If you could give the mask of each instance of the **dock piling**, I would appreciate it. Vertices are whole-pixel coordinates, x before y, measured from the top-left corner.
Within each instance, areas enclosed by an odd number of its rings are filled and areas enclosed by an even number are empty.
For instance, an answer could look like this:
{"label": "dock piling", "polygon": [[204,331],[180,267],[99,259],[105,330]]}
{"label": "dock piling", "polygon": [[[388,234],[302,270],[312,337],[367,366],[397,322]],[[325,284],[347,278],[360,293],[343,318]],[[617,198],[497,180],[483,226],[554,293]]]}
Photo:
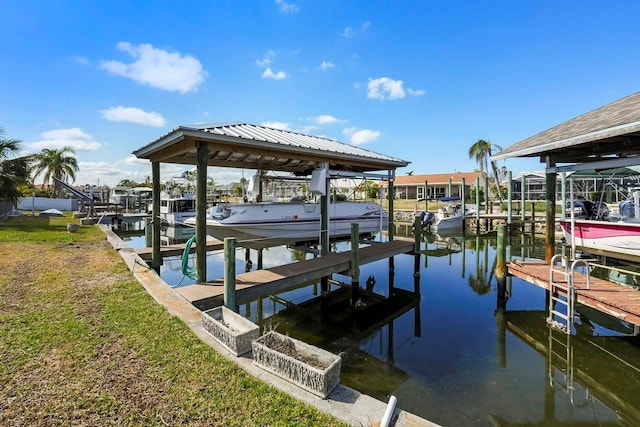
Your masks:
{"label": "dock piling", "polygon": [[236,240],[235,238],[224,238],[224,265],[225,269],[224,276],[224,306],[236,312],[237,312],[236,301],[236,271],[235,262]]}

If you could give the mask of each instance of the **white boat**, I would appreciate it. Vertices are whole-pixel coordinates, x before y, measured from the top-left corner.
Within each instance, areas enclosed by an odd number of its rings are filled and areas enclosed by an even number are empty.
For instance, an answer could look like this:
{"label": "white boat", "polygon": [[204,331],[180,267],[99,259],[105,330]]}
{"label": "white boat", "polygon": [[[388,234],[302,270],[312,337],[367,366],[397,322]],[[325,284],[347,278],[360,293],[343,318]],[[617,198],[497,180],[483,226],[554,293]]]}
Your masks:
{"label": "white boat", "polygon": [[449,197],[442,197],[437,200],[446,204],[442,207],[438,208],[437,212],[421,212],[417,215],[421,217],[421,222],[424,229],[429,232],[438,232],[459,230],[463,230],[463,217],[464,217],[461,206],[458,202],[460,201],[460,197],[453,196]]}
{"label": "white boat", "polygon": [[159,213],[163,222],[173,225],[176,224],[184,224],[187,219],[190,218],[195,217],[196,213],[195,196],[190,193],[185,193],[179,196],[171,196],[170,194],[163,192],[160,198],[160,209]]}
{"label": "white boat", "polygon": [[[320,236],[320,225],[321,207],[319,203],[298,202],[278,202],[247,204],[220,204],[211,208],[206,221],[208,234],[219,239],[234,237],[240,240],[255,240],[267,245],[318,240]],[[386,227],[387,217],[380,205],[372,202],[336,202],[329,205],[329,234],[331,238],[349,236],[351,232],[351,223],[359,223],[359,234],[373,233]],[[190,218],[184,222],[195,226],[195,218]]]}
{"label": "white boat", "polygon": [[109,202],[115,204],[121,205],[127,207],[133,207],[135,203],[135,195],[131,193],[131,188],[124,186],[113,186],[110,191]]}

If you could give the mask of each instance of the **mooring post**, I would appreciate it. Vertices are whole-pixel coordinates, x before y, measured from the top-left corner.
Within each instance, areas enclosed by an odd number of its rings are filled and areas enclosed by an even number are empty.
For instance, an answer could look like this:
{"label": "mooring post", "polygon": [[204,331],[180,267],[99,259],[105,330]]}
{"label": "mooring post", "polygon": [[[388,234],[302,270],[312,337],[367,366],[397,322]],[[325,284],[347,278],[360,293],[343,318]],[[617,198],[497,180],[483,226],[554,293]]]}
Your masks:
{"label": "mooring post", "polygon": [[498,280],[506,278],[506,238],[505,227],[504,223],[497,226],[497,245],[496,264],[495,275]]}
{"label": "mooring post", "polygon": [[257,250],[257,269],[260,270],[263,268],[263,249],[261,248]]}
{"label": "mooring post", "polygon": [[422,235],[422,229],[421,218],[419,217],[415,217],[414,220],[413,228],[414,234],[414,253],[416,254],[420,254]]}
{"label": "mooring post", "polygon": [[237,312],[236,299],[236,267],[235,262],[236,242],[236,238],[224,238],[224,265],[225,269],[224,274],[224,306],[236,312]]}
{"label": "mooring post", "polygon": [[163,263],[160,247],[160,233],[161,229],[160,210],[160,162],[152,162],[152,180],[153,184],[152,203],[152,223],[153,227],[152,238],[152,266],[155,271],[159,273],[161,264]]}
{"label": "mooring post", "polygon": [[360,290],[359,279],[360,275],[359,256],[359,227],[358,223],[351,223],[351,268],[350,270],[352,282],[351,291],[351,303],[354,307],[360,298]]}
{"label": "mooring post", "polygon": [[153,239],[152,220],[151,216],[150,218],[145,218],[145,246],[148,247],[152,247]]}
{"label": "mooring post", "polygon": [[512,231],[513,220],[512,215],[513,214],[512,207],[513,198],[512,189],[512,171],[509,170],[507,173],[507,200],[508,198],[507,212],[508,230],[510,234]]}
{"label": "mooring post", "polygon": [[498,365],[502,367],[506,367],[506,324],[505,320],[506,302],[506,238],[505,225],[499,224],[497,231],[497,259],[495,273],[498,285],[497,294],[497,307],[495,312],[497,325],[497,345]]}
{"label": "mooring post", "polygon": [[429,200],[428,182],[429,181],[425,180],[425,191],[424,195],[425,201],[425,212],[427,212],[429,208],[428,204]]}
{"label": "mooring post", "polygon": [[466,205],[465,207],[466,201],[466,186],[465,179],[463,176],[461,179],[461,187],[460,191],[461,203],[462,223],[463,227],[463,235],[466,228]]}
{"label": "mooring post", "polygon": [[476,177],[475,185],[476,189],[476,234],[479,234],[480,226],[480,181],[479,177]]}

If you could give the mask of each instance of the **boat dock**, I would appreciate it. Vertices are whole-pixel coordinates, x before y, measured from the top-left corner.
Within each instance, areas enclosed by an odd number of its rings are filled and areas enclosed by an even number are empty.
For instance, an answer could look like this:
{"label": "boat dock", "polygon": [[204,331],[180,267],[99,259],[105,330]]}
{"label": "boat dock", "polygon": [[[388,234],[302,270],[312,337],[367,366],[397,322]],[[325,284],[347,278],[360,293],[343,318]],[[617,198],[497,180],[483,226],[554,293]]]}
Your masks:
{"label": "boat dock", "polygon": [[[337,253],[331,253],[321,257],[266,269],[258,270],[236,275],[236,295],[235,300],[237,304],[245,303],[261,296],[285,291],[299,286],[305,283],[317,281],[324,277],[338,273],[346,274],[351,267],[351,251]],[[224,296],[224,279],[219,279],[203,284],[197,284],[176,288],[175,291],[185,299],[201,310],[209,309],[223,304]],[[370,246],[359,249],[359,259],[361,265],[413,251],[414,244],[409,242],[397,240],[383,243],[375,243]]]}
{"label": "boat dock", "polygon": [[[165,245],[160,247],[160,252],[162,257],[181,256],[185,250],[186,244],[182,242],[181,244]],[[137,248],[135,251],[145,262],[150,262],[152,258],[152,253],[153,251],[151,247]],[[216,239],[206,241],[207,252],[222,250],[224,247],[224,243]],[[195,241],[190,249],[190,253],[195,253],[197,243]]]}
{"label": "boat dock", "polygon": [[[578,303],[640,327],[640,291],[631,287],[618,284],[591,276],[587,287],[587,275],[575,271],[573,280],[575,291],[575,301]],[[512,260],[506,264],[508,273],[549,291],[551,290],[550,279],[550,264],[540,261],[525,261]],[[559,294],[566,297],[566,292],[560,290]]]}

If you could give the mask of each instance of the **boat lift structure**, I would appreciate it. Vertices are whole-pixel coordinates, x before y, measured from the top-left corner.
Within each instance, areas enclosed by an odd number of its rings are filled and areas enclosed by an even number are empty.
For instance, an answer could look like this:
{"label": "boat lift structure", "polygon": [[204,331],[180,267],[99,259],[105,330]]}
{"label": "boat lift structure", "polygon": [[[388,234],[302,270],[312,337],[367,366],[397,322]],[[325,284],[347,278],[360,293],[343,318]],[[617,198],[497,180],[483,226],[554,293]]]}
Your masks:
{"label": "boat lift structure", "polygon": [[[573,323],[573,305],[580,300],[582,291],[577,285],[579,274],[576,270],[577,265],[590,263],[576,260],[574,250],[569,257],[555,257],[555,246],[556,178],[558,173],[593,170],[599,171],[640,165],[640,91],[570,120],[521,141],[491,156],[492,161],[521,157],[539,157],[540,161],[546,164],[546,203],[545,262],[537,266],[513,262],[507,265],[508,272],[548,290],[549,316],[561,318],[564,322],[563,329],[569,334]],[[605,293],[600,300],[595,299],[592,308],[616,317],[624,316],[624,320],[640,326],[640,290],[608,282],[609,293]],[[594,292],[596,288],[589,277],[587,268],[585,292]],[[640,257],[630,260],[640,265]],[[563,198],[566,193],[563,179]],[[539,268],[542,272],[534,273]]]}

